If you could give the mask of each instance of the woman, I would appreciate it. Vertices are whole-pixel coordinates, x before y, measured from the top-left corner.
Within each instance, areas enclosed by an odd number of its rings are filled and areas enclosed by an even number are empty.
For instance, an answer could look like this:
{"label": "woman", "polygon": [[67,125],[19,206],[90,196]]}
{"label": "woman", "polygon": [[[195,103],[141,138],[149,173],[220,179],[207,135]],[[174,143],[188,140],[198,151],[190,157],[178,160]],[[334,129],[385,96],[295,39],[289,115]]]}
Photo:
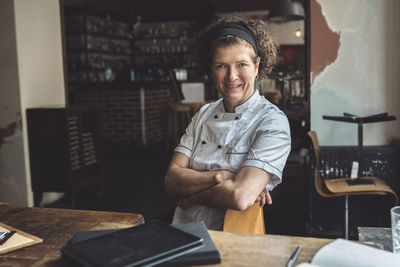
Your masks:
{"label": "woman", "polygon": [[175,211],[173,223],[204,221],[208,229],[221,230],[226,209],[245,210],[259,200],[261,206],[272,201],[268,192],[281,182],[282,171],[290,150],[290,133],[288,121],[285,114],[259,94],[256,87],[257,79],[265,77],[271,70],[277,55],[276,44],[265,29],[262,21],[255,21],[241,17],[235,16],[216,20],[200,34],[200,52],[204,67],[210,74],[222,98],[213,103],[203,106],[193,118],[175,151],[170,163],[165,179],[165,191],[180,197],[179,204]]}

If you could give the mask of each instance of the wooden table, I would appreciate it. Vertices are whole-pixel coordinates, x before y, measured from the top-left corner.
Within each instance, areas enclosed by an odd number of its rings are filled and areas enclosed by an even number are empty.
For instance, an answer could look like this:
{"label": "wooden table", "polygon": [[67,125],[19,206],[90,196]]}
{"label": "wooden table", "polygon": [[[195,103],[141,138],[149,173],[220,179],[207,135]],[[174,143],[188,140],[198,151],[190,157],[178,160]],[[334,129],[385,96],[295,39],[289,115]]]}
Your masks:
{"label": "wooden table", "polygon": [[101,229],[119,228],[122,225],[136,225],[144,223],[144,219],[142,215],[131,213],[125,213],[109,212],[43,208],[19,208],[7,206],[0,206],[0,222],[4,223],[18,229],[43,239],[43,243],[20,249],[0,256],[0,266],[67,266],[70,264],[65,260],[61,259],[61,254],[58,249],[66,243],[73,235],[77,231]]}
{"label": "wooden table", "polygon": [[[18,208],[3,206],[0,209],[0,221],[36,236],[44,239],[43,243],[35,245],[12,252],[0,256],[0,266],[71,266],[71,262],[61,258],[61,253],[57,250],[68,241],[75,232],[85,230],[120,228],[143,223],[144,219],[141,215],[125,213],[90,211],[38,208]],[[296,263],[309,262],[319,248],[333,240],[327,239],[271,235],[259,235],[226,233],[217,231],[209,231],[211,236],[220,252],[222,259],[221,264],[213,266],[258,266],[273,267],[285,266],[288,259],[297,246],[302,246],[302,251]]]}
{"label": "wooden table", "polygon": [[285,266],[290,256],[297,247],[302,245],[302,249],[298,259],[295,264],[296,265],[303,262],[310,262],[315,253],[323,246],[334,240],[328,239],[275,235],[267,235],[238,234],[213,231],[209,231],[211,236],[215,243],[222,257],[222,261],[220,265],[213,265],[216,266],[224,266],[228,267],[241,266],[251,266],[276,267]]}

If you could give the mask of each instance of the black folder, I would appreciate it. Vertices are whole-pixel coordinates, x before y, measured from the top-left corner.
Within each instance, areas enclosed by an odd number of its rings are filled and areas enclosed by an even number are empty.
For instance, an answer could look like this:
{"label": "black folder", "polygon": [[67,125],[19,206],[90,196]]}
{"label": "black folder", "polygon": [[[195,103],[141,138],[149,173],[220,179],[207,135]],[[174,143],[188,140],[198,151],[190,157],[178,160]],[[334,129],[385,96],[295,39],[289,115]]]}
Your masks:
{"label": "black folder", "polygon": [[154,221],[149,223],[126,229],[113,231],[88,239],[78,242],[73,242],[59,249],[64,255],[85,266],[153,266],[175,258],[203,247],[203,240],[201,238],[160,222]]}
{"label": "black folder", "polygon": [[217,264],[221,262],[221,258],[220,254],[207,230],[206,225],[202,222],[195,222],[191,223],[170,224],[174,227],[202,238],[204,246],[199,249],[173,259],[161,265],[163,266],[175,266],[185,266],[204,265]]}
{"label": "black folder", "polygon": [[[161,264],[161,266],[187,266],[217,264],[221,262],[221,258],[220,254],[207,230],[206,225],[202,222],[193,222],[189,223],[171,224],[171,226],[179,229],[199,237],[203,239],[203,246],[196,250],[175,258]],[[71,240],[72,244],[86,240],[109,233],[114,232],[119,230],[111,229],[113,230],[105,230],[85,231],[76,232]]]}

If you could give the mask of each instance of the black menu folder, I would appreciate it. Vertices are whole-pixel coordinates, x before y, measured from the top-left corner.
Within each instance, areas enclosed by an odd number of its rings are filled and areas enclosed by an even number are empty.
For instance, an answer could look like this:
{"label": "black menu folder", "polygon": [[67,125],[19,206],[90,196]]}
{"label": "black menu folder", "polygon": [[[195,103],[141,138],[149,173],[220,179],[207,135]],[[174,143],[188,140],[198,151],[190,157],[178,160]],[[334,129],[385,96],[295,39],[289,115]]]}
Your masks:
{"label": "black menu folder", "polygon": [[74,242],[59,249],[64,255],[85,266],[151,266],[156,265],[201,248],[204,244],[201,238],[160,222],[154,221],[149,223],[126,229],[114,231],[78,242]]}
{"label": "black menu folder", "polygon": [[[220,254],[207,230],[206,225],[202,222],[194,222],[190,223],[171,224],[171,226],[179,229],[199,237],[203,239],[203,246],[200,248],[193,251],[172,259],[166,262],[161,264],[161,266],[184,266],[203,265],[216,264],[221,262],[221,258]],[[111,229],[113,230],[81,231],[74,234],[73,238],[71,240],[71,244],[75,243],[106,234],[120,230]]]}
{"label": "black menu folder", "polygon": [[217,264],[221,262],[221,258],[220,254],[207,230],[207,229],[203,221],[199,222],[186,223],[174,224],[170,225],[174,227],[203,238],[204,246],[197,250],[178,257],[171,260],[161,265],[163,266],[173,267],[179,266],[208,265],[213,264]]}

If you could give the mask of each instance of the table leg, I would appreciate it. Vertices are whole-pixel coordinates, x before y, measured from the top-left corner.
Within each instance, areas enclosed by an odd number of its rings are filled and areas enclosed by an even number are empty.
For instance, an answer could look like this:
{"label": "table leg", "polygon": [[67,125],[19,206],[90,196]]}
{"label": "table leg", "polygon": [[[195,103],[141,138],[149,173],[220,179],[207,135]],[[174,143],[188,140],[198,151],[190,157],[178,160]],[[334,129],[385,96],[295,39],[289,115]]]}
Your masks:
{"label": "table leg", "polygon": [[345,239],[348,240],[349,238],[349,227],[348,212],[349,214],[348,207],[348,201],[349,197],[347,194],[345,197]]}
{"label": "table leg", "polygon": [[42,203],[43,196],[43,192],[39,191],[35,191],[37,190],[33,191],[33,195],[34,207],[40,207],[41,201]]}
{"label": "table leg", "polygon": [[358,176],[359,178],[363,176],[362,174],[363,168],[363,123],[358,123],[358,138],[359,156],[359,165]]}

